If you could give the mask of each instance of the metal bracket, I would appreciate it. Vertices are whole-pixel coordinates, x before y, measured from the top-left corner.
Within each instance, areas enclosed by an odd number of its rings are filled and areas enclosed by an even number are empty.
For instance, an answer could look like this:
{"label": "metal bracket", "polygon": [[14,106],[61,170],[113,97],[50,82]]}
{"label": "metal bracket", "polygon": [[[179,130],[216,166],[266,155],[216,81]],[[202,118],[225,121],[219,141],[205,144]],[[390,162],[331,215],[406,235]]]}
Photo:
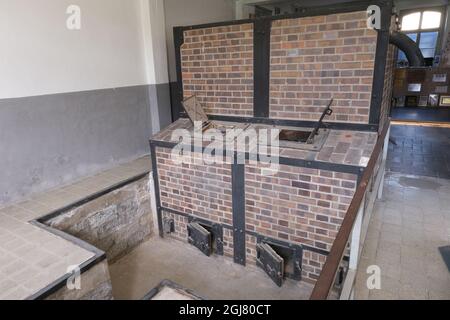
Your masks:
{"label": "metal bracket", "polygon": [[165,217],[167,218],[163,218],[163,229],[165,234],[170,234],[174,232],[175,232],[175,222],[173,218],[169,218]]}

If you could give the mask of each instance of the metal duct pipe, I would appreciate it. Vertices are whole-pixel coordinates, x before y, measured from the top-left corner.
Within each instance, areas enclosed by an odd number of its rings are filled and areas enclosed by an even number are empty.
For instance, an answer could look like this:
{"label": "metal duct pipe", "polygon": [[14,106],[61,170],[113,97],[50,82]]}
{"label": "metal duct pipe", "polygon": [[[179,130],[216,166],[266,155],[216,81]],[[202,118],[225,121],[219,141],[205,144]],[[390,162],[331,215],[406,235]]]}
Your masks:
{"label": "metal duct pipe", "polygon": [[390,36],[390,43],[394,45],[405,53],[411,67],[420,67],[425,66],[425,60],[421,51],[417,44],[411,39],[403,33],[397,32],[393,32]]}

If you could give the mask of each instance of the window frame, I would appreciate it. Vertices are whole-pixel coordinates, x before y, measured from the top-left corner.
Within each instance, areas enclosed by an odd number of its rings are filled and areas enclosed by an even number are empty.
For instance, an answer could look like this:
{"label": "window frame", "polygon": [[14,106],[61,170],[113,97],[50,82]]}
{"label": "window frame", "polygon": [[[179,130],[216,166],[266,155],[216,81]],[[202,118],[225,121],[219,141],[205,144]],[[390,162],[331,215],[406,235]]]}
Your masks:
{"label": "window frame", "polygon": [[[419,24],[419,28],[414,30],[406,30],[404,31],[400,29],[400,32],[404,33],[405,35],[410,34],[416,34],[417,36],[416,42],[418,46],[420,46],[421,36],[422,33],[433,32],[438,32],[437,42],[436,47],[435,53],[433,59],[439,54],[443,46],[442,42],[444,37],[444,29],[447,17],[447,6],[439,6],[435,7],[423,7],[411,9],[404,10],[400,11],[399,16],[399,22],[401,26],[403,18],[408,15],[414,13],[419,12],[421,13],[420,18]],[[427,11],[441,12],[441,19],[439,28],[426,29],[422,29],[423,13]],[[403,61],[398,59],[400,57],[397,57],[397,61]]]}

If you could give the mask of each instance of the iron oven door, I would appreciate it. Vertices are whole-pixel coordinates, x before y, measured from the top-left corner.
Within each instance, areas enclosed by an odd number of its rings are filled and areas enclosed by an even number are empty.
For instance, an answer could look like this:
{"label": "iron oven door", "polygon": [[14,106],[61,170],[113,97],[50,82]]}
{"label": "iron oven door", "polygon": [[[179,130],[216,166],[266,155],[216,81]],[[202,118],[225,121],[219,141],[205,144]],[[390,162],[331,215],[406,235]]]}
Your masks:
{"label": "iron oven door", "polygon": [[257,244],[257,265],[264,270],[275,283],[280,287],[283,285],[284,273],[284,259],[275,252],[271,246],[265,243]]}
{"label": "iron oven door", "polygon": [[188,239],[189,243],[196,247],[203,253],[207,256],[210,256],[212,252],[212,236],[210,232],[197,223],[190,223],[188,226]]}

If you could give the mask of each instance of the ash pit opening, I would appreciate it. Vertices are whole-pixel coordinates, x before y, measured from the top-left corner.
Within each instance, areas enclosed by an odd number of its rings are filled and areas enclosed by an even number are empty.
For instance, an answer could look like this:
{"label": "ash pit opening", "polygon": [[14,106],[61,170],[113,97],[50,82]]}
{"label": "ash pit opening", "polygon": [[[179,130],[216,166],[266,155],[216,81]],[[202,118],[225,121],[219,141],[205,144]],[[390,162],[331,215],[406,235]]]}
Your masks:
{"label": "ash pit opening", "polygon": [[307,143],[309,138],[311,135],[312,131],[306,131],[286,130],[281,130],[279,137],[280,141],[294,142],[301,143]]}

